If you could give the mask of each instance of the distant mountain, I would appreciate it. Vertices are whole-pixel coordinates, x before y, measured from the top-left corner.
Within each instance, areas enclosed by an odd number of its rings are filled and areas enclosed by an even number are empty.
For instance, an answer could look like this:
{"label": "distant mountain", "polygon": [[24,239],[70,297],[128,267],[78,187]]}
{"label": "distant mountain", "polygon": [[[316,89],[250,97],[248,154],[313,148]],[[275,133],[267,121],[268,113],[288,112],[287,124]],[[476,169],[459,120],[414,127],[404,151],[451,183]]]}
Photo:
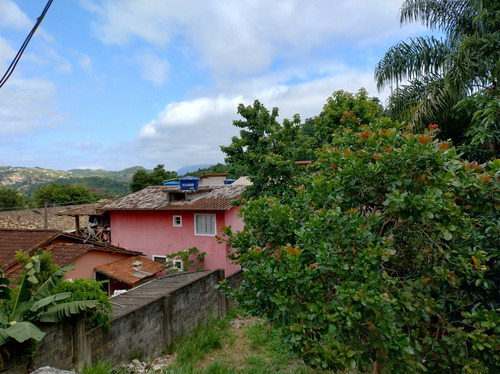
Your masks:
{"label": "distant mountain", "polygon": [[177,172],[177,173],[179,176],[183,176],[189,173],[191,173],[199,170],[200,169],[207,168],[213,165],[211,164],[198,164],[200,165],[195,165],[187,166],[180,168]]}
{"label": "distant mountain", "polygon": [[89,169],[74,169],[66,171],[47,169],[36,167],[32,168],[4,166],[0,168],[0,187],[11,187],[29,195],[38,187],[52,183],[82,184],[88,187],[92,190],[100,192],[104,194],[121,195],[127,193],[129,184],[135,172],[143,167],[137,166],[118,171],[93,170]]}

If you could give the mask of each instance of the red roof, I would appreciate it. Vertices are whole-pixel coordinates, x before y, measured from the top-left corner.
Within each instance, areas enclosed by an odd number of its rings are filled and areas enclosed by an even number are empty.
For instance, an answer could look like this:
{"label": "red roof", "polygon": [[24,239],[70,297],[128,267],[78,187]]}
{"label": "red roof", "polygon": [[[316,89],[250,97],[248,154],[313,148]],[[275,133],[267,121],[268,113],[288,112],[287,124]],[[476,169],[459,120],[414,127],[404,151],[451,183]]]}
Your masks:
{"label": "red roof", "polygon": [[0,229],[0,264],[4,271],[13,265],[17,263],[14,256],[16,251],[22,250],[32,254],[58,236],[62,232],[55,230],[40,230],[18,229]]}
{"label": "red roof", "polygon": [[165,265],[151,260],[144,257],[130,257],[110,263],[101,265],[93,269],[96,271],[129,285],[132,285],[143,280],[154,278],[157,273],[165,270]]}
{"label": "red roof", "polygon": [[65,233],[55,230],[48,230],[0,229],[0,263],[5,274],[12,278],[22,270],[22,266],[19,265],[15,259],[15,252],[21,250],[28,252],[31,257],[40,249],[49,250],[53,252],[53,262],[62,267],[68,265],[87,252],[95,250],[116,253],[121,253],[133,256],[144,255],[140,252],[127,250],[123,248],[99,242],[81,237],[76,235]]}

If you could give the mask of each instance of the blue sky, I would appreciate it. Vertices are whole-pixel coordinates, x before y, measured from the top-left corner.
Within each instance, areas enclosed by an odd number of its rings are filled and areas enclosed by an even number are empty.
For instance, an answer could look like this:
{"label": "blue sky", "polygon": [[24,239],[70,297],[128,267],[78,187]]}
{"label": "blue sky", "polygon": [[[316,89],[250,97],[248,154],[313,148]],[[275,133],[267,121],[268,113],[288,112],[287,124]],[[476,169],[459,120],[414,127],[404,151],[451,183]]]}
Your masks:
{"label": "blue sky", "polygon": [[[258,98],[268,109],[279,107],[280,121],[298,113],[303,120],[319,114],[330,95],[340,89],[355,93],[362,87],[385,103],[389,89],[377,92],[373,76],[374,67],[388,49],[399,41],[427,32],[419,23],[399,25],[398,12],[403,0],[140,0],[55,0],[27,48],[13,75],[0,90],[0,166],[40,167],[61,170],[80,168],[116,170],[138,165],[148,168],[164,163],[166,170],[177,170],[184,166],[223,162],[224,156],[219,145],[227,145],[238,132],[231,122],[237,118],[237,104],[251,105]],[[45,6],[46,0],[0,0],[0,76],[4,73]]]}

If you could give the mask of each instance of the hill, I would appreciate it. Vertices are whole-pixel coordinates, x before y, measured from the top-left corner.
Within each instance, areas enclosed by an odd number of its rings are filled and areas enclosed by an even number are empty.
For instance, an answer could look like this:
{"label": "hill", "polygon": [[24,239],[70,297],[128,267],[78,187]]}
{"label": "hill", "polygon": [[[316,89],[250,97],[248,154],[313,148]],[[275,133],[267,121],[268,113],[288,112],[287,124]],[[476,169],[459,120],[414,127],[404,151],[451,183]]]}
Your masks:
{"label": "hill", "polygon": [[122,195],[127,193],[129,184],[135,172],[143,167],[137,166],[118,171],[114,171],[83,169],[74,169],[66,171],[47,169],[36,167],[32,168],[22,167],[0,166],[0,186],[13,188],[29,196],[37,188],[51,183],[68,184],[80,184],[88,187],[95,192],[105,195]]}

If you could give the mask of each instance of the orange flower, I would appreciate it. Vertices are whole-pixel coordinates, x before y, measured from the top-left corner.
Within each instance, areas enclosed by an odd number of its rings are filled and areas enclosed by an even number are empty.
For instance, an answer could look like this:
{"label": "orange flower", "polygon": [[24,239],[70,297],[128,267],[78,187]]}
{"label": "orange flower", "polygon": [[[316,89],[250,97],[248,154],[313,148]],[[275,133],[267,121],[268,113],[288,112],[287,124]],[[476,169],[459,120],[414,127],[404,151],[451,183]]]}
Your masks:
{"label": "orange flower", "polygon": [[447,143],[440,143],[439,148],[441,150],[447,150],[445,149],[449,148],[449,144]]}
{"label": "orange flower", "polygon": [[430,130],[428,131],[433,131],[438,129],[438,124],[429,124],[428,129]]}
{"label": "orange flower", "polygon": [[424,145],[428,143],[433,139],[436,137],[428,134],[419,134],[419,142]]}
{"label": "orange flower", "polygon": [[384,157],[379,153],[375,153],[374,152],[373,159],[378,160],[382,159]]}

